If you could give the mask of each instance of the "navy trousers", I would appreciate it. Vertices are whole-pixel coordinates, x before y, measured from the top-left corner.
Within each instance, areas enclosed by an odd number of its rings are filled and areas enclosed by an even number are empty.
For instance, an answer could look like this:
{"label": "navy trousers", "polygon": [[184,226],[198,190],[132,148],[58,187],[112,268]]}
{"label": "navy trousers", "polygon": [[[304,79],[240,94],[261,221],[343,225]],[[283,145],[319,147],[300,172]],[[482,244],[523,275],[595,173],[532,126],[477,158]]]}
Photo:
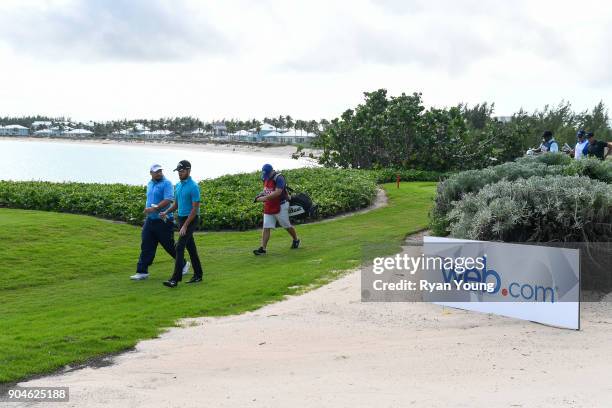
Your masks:
{"label": "navy trousers", "polygon": [[[143,226],[141,234],[141,251],[137,266],[137,273],[148,274],[148,267],[152,264],[155,257],[158,244],[160,244],[171,257],[176,259],[176,251],[174,239],[174,225],[172,221],[164,221],[160,219],[152,220],[147,218]],[[184,266],[185,262],[184,259],[182,265]]]}

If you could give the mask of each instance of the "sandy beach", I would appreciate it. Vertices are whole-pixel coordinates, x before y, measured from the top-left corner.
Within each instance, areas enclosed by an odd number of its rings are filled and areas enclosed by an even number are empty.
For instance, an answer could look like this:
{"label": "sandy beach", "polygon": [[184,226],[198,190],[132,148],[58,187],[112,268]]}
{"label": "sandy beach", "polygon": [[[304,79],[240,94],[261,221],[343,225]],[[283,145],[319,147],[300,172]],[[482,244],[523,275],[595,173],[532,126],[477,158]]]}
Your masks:
{"label": "sandy beach", "polygon": [[184,319],[180,328],[172,328],[156,339],[140,342],[135,350],[113,358],[113,365],[97,368],[84,368],[19,384],[25,386],[70,386],[70,402],[55,404],[59,407],[318,407],[606,407],[612,403],[611,365],[612,311],[610,302],[582,304],[582,331],[566,330],[514,319],[459,310],[426,303],[364,303],[360,301],[360,272],[354,271],[328,285],[242,315],[219,318]]}
{"label": "sandy beach", "polygon": [[[48,143],[58,143],[84,145],[95,145],[106,144],[140,148],[142,147],[163,149],[184,150],[192,150],[206,152],[241,153],[257,154],[261,155],[287,158],[291,158],[291,155],[296,152],[297,147],[289,145],[277,146],[261,146],[235,143],[231,144],[209,143],[203,143],[199,144],[151,141],[129,141],[98,139],[87,140],[77,139],[62,139],[23,137],[0,137],[0,141],[10,141]],[[310,153],[317,154],[317,149],[304,149],[306,156]]]}

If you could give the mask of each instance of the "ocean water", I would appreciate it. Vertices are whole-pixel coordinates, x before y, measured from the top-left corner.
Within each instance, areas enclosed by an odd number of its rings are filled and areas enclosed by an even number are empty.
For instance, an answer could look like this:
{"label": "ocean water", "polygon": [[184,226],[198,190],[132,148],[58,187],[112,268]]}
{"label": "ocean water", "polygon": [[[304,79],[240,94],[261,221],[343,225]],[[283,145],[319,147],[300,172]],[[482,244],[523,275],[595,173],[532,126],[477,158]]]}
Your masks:
{"label": "ocean water", "polygon": [[0,140],[0,180],[15,180],[19,181],[34,180],[53,181],[57,182],[68,181],[100,183],[121,183],[135,185],[144,185],[150,180],[149,169],[152,163],[158,163],[163,166],[165,175],[172,181],[178,181],[178,174],[172,171],[180,160],[189,160],[192,165],[192,177],[197,180],[217,177],[222,175],[256,171],[260,170],[263,164],[270,163],[277,169],[289,169],[310,166],[309,162],[303,159],[297,160],[258,153],[254,154],[239,152],[204,152],[195,150],[157,147],[148,147],[144,145],[126,145],[66,143],[59,141],[48,142],[9,140]]}

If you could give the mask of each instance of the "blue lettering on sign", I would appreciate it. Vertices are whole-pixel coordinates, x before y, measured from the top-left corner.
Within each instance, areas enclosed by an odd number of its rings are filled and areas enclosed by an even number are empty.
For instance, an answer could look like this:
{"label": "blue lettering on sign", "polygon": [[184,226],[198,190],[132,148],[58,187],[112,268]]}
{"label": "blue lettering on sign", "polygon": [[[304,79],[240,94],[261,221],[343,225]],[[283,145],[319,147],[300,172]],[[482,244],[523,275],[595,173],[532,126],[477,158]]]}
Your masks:
{"label": "blue lettering on sign", "polygon": [[496,271],[487,269],[487,259],[484,255],[483,260],[484,266],[482,270],[476,268],[466,269],[462,274],[457,274],[453,267],[447,270],[442,266],[442,272],[445,284],[453,281],[460,282],[470,282],[489,283],[489,279],[492,279],[495,284],[494,290],[486,293],[494,294],[498,293],[501,287],[501,277]]}
{"label": "blue lettering on sign", "polygon": [[[444,283],[457,282],[467,282],[488,283],[495,282],[494,290],[486,293],[495,294],[500,291],[502,284],[501,276],[497,271],[487,268],[487,257],[484,255],[483,260],[484,267],[480,270],[476,268],[467,269],[462,273],[457,273],[454,268],[446,269],[442,265],[442,272]],[[514,298],[542,302],[555,302],[555,289],[549,286],[535,285],[527,283],[511,282],[507,289],[501,289],[501,296],[510,296]]]}

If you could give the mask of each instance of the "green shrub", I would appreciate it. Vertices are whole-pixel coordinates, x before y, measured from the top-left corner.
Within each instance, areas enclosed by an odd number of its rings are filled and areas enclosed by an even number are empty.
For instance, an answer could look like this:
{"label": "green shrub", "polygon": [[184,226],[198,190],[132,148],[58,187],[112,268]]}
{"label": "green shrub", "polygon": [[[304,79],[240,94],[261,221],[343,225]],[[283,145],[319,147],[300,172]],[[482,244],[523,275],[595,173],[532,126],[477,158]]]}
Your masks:
{"label": "green shrub", "polygon": [[[369,205],[375,197],[377,188],[374,179],[366,172],[355,170],[316,168],[308,168],[283,171],[289,186],[298,192],[307,192],[319,207],[319,217],[324,218],[365,207]],[[253,228],[262,224],[262,204],[253,204],[253,198],[262,188],[262,182],[258,173],[223,176],[213,180],[208,180],[201,183],[202,192],[205,202],[202,212],[204,228],[209,229],[244,229]]]}
{"label": "green shrub", "polygon": [[465,194],[477,192],[485,186],[503,180],[511,181],[536,176],[561,176],[582,175],[609,183],[612,182],[612,162],[589,158],[576,161],[563,154],[549,153],[538,156],[521,158],[514,162],[510,162],[478,170],[471,170],[457,173],[438,184],[434,207],[431,213],[431,227],[434,235],[447,235],[449,231],[449,223],[447,216],[452,207],[453,202],[461,199]]}
{"label": "green shrub", "polygon": [[574,160],[567,166],[565,166],[563,170],[565,175],[580,175],[608,183],[612,183],[612,161],[608,160],[600,160],[592,157],[586,159],[578,160]]}
{"label": "green shrub", "polygon": [[[0,206],[18,208],[84,214],[141,225],[144,218],[143,211],[146,199],[144,187],[118,184],[103,184],[0,181]],[[224,176],[214,179],[200,182],[202,196],[201,225],[202,229],[232,229],[243,230],[260,226],[262,219],[262,203],[253,203],[254,196],[262,190],[262,182],[257,173]],[[363,171],[314,168],[283,171],[289,185],[297,191],[309,193],[315,203],[319,205],[319,217],[323,218],[365,207],[370,204],[376,195],[376,182],[370,174]]]}
{"label": "green shrub", "polygon": [[448,177],[449,173],[414,169],[399,169],[388,168],[384,169],[370,170],[369,172],[376,181],[379,184],[395,182],[398,174],[400,175],[400,180],[408,182],[411,181],[439,181]]}
{"label": "green shrub", "polygon": [[449,216],[451,237],[459,238],[494,241],[517,242],[587,242],[596,241],[607,242],[612,240],[612,185],[585,177],[573,176],[547,176],[511,181],[502,181],[485,186],[477,193],[466,194],[461,201],[455,202]]}
{"label": "green shrub", "polygon": [[534,162],[541,163],[548,165],[567,165],[571,163],[574,159],[568,155],[564,153],[560,152],[552,153],[548,153],[532,156],[527,156],[518,158],[515,162],[522,163],[530,163]]}

